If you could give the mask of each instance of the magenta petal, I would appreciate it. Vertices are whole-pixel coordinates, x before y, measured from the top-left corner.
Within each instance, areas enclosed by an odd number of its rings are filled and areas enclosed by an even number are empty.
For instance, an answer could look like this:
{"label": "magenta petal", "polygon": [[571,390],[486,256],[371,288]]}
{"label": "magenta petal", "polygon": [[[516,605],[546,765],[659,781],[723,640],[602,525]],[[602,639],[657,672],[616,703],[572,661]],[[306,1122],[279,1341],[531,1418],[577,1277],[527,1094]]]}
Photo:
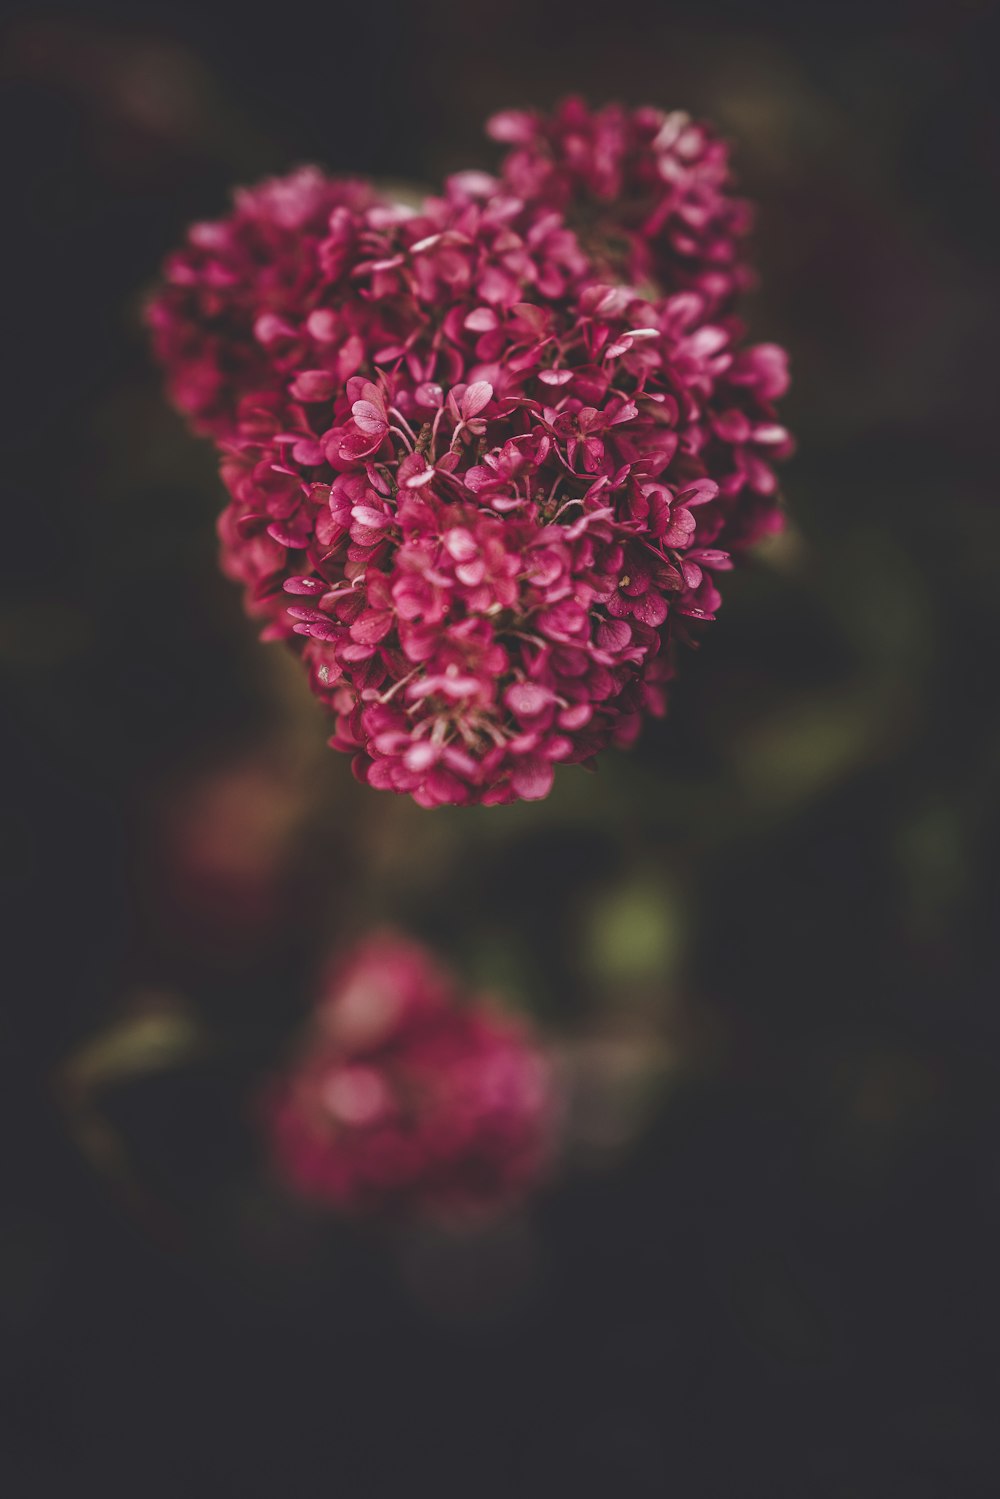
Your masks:
{"label": "magenta petal", "polygon": [[539,371],[538,378],[541,382],[551,386],[560,386],[569,383],[573,378],[573,370],[565,369],[556,369],[550,368]]}
{"label": "magenta petal", "polygon": [[352,507],[351,516],[359,525],[371,530],[379,530],[390,526],[393,521],[393,515],[365,504],[359,504]]}
{"label": "magenta petal", "polygon": [[410,745],[404,755],[404,762],[408,770],[419,773],[424,773],[437,763],[441,756],[440,748],[426,740]]}
{"label": "magenta petal", "polygon": [[446,534],[444,538],[444,545],[449,554],[458,562],[467,562],[477,557],[479,549],[475,539],[470,531],[462,527],[453,527]]}
{"label": "magenta petal", "polygon": [[471,562],[458,565],[455,571],[457,580],[465,586],[471,588],[476,588],[483,580],[486,574],[486,563],[481,559],[477,559]]}
{"label": "magenta petal", "polygon": [[474,309],[465,317],[463,325],[467,330],[483,333],[492,331],[499,327],[499,320],[496,313],[490,308],[483,306]]}
{"label": "magenta petal", "polygon": [[668,611],[668,606],[666,601],[661,595],[653,593],[646,593],[633,604],[633,615],[643,623],[652,627],[657,627],[665,621]]}
{"label": "magenta petal", "polygon": [[324,461],[324,453],[322,445],[310,438],[297,441],[290,451],[293,461],[306,467],[317,466]]}
{"label": "magenta petal", "polygon": [[352,415],[355,422],[360,431],[369,435],[374,435],[384,433],[387,425],[384,413],[369,401],[359,400],[352,404]]}
{"label": "magenta petal", "polygon": [[283,584],[284,591],[288,593],[310,595],[323,593],[329,587],[322,579],[309,577],[292,577],[285,580]]}
{"label": "magenta petal", "polygon": [[532,717],[544,711],[553,701],[553,695],[550,689],[531,682],[516,683],[508,688],[504,696],[504,702],[509,709],[520,718]]}
{"label": "magenta petal", "polygon": [[609,619],[601,622],[598,626],[596,632],[596,642],[601,649],[616,652],[623,650],[630,642],[632,634],[631,628],[625,619]]}
{"label": "magenta petal", "polygon": [[527,111],[505,110],[495,114],[487,121],[486,133],[494,140],[507,143],[526,143],[532,140],[536,129],[534,118]]}
{"label": "magenta petal", "polygon": [[554,780],[554,770],[551,762],[538,756],[525,756],[517,761],[512,774],[512,784],[516,794],[525,800],[539,800],[547,796],[551,790]]}
{"label": "magenta petal", "polygon": [[301,372],[289,385],[290,394],[297,400],[307,403],[327,402],[332,398],[335,388],[334,378],[325,370],[311,370]]}
{"label": "magenta petal", "polygon": [[593,709],[590,703],[583,702],[564,710],[557,716],[560,727],[572,732],[580,729],[590,722],[593,715]]}
{"label": "magenta petal", "polygon": [[368,645],[375,644],[384,638],[392,628],[394,617],[391,611],[368,610],[361,614],[350,627],[351,638],[356,642]]}
{"label": "magenta petal", "polygon": [[494,392],[491,383],[485,380],[475,382],[466,389],[461,402],[461,411],[464,419],[468,420],[474,417],[492,400]]}

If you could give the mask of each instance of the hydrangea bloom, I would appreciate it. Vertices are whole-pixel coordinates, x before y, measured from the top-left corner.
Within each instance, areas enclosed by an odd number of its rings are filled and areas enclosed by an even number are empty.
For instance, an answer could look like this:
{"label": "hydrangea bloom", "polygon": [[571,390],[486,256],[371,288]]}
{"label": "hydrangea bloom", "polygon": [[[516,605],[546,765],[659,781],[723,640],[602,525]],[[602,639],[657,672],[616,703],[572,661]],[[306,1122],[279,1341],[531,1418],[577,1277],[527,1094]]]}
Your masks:
{"label": "hydrangea bloom", "polygon": [[368,940],[327,982],[305,1047],[273,1092],[267,1116],[275,1160],[290,1185],[308,1197],[348,1211],[417,1209],[448,1212],[489,1209],[516,1197],[536,1180],[545,1160],[551,1115],[551,1082],[548,1066],[524,1028],[481,1003],[463,1005],[452,979],[417,945],[386,935]]}
{"label": "hydrangea bloom", "polygon": [[645,106],[631,111],[615,103],[593,112],[579,98],[569,98],[548,118],[534,112],[504,111],[487,122],[488,134],[511,147],[501,166],[504,183],[523,201],[559,209],[575,225],[599,265],[637,284],[648,281],[665,290],[687,288],[697,292],[706,318],[731,307],[736,297],[752,283],[752,274],[744,258],[743,242],[752,225],[751,204],[733,194],[727,146],[710,127],[679,111],[668,113]]}
{"label": "hydrangea bloom", "polygon": [[[772,405],[787,385],[784,355],[775,345],[745,346],[734,316],[709,316],[706,296],[680,276],[647,295],[610,277],[605,258],[592,259],[556,208],[516,196],[485,173],[462,173],[418,211],[342,201],[329,213],[325,238],[305,233],[301,277],[293,296],[254,315],[240,281],[214,305],[216,320],[236,329],[242,375],[210,409],[230,502],[220,523],[225,571],[243,584],[267,635],[293,639],[307,664],[313,689],[336,716],[333,746],[354,753],[356,773],[373,786],[408,793],[424,806],[546,796],[557,762],[588,762],[606,745],[632,743],[646,714],[662,714],[674,643],[690,639],[692,623],[713,618],[719,599],[715,578],[731,566],[731,554],[778,524],[772,463],[791,449]],[[202,319],[191,296],[180,306],[172,287],[152,312],[175,388],[198,383]]]}

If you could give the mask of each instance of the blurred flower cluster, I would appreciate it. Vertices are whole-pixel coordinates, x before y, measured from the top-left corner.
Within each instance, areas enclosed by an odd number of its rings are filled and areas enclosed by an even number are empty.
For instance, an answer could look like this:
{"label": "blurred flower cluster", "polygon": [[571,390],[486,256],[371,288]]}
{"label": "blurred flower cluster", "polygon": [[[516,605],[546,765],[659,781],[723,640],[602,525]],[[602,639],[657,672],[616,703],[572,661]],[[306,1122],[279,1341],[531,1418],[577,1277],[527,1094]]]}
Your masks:
{"label": "blurred flower cluster", "polygon": [[480,1213],[513,1200],[537,1178],[545,1160],[554,1113],[550,1068],[524,1025],[507,1018],[482,1001],[466,1002],[453,980],[422,947],[386,932],[368,938],[346,961],[337,963],[324,984],[299,1052],[267,1102],[268,1126],[277,1165],[294,1188],[319,1202],[354,1211],[414,1209],[447,1215]]}
{"label": "blurred flower cluster", "polygon": [[773,406],[787,386],[786,357],[776,345],[748,346],[734,305],[751,277],[742,256],[749,211],[731,192],[726,148],[707,127],[650,109],[589,111],[572,100],[551,120],[512,112],[493,119],[491,133],[512,146],[498,176],[462,171],[418,208],[398,206],[361,182],[329,179],[312,167],[238,195],[230,218],[193,227],[148,315],[175,404],[218,444],[229,502],[220,520],[223,570],[241,584],[267,638],[286,638],[301,652],[315,693],[336,716],[332,746],[353,754],[358,778],[428,806],[540,799],[550,792],[557,762],[590,763],[605,746],[632,744],[646,715],[663,715],[677,644],[692,643],[720,604],[717,582],[738,551],[780,526],[773,464],[792,448]]}

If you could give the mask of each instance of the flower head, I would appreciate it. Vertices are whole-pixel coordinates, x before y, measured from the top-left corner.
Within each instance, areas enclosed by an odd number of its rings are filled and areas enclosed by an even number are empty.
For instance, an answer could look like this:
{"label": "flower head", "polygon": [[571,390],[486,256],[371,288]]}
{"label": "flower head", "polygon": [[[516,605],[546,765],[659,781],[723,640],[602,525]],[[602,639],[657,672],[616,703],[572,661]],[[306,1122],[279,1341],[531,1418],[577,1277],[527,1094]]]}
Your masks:
{"label": "flower head", "polygon": [[[610,278],[607,258],[588,254],[559,211],[481,173],[461,173],[417,212],[378,203],[340,203],[328,216],[326,237],[305,231],[295,291],[258,316],[243,295],[230,320],[239,325],[241,370],[212,409],[230,501],[220,521],[224,570],[243,584],[267,636],[290,639],[307,664],[313,689],[335,715],[334,747],[353,753],[357,775],[372,786],[410,794],[424,806],[543,798],[559,762],[588,762],[608,744],[630,744],[646,715],[663,713],[675,646],[714,615],[731,554],[779,524],[773,463],[791,449],[773,405],[786,383],[784,356],[774,345],[747,347],[734,317],[708,317],[706,296],[687,286],[646,294]],[[197,298],[184,304],[195,330],[175,342],[193,348],[200,325]]]}
{"label": "flower head", "polygon": [[272,1092],[268,1120],[275,1161],[289,1183],[306,1196],[347,1211],[406,1210],[453,1212],[494,1208],[518,1196],[537,1179],[545,1159],[551,1113],[551,1077],[542,1055],[524,1027],[481,1002],[464,1003],[453,981],[420,946],[384,934],[365,943],[328,981],[303,1050]]}

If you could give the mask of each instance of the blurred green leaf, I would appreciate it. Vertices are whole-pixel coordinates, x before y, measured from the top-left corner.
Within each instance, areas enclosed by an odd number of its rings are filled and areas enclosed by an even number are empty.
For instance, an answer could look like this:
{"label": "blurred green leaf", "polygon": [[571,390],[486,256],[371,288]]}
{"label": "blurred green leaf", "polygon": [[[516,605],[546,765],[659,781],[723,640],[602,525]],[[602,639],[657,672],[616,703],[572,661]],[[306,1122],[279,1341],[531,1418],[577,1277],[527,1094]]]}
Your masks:
{"label": "blurred green leaf", "polygon": [[205,1053],[206,1039],[198,1020],[175,1008],[129,1015],[88,1041],[65,1062],[60,1070],[60,1081],[72,1095],[89,1094],[110,1083],[146,1073],[160,1071],[189,1062]]}
{"label": "blurred green leaf", "polygon": [[585,943],[589,965],[600,979],[615,984],[667,979],[676,971],[682,954],[687,921],[684,903],[676,888],[660,871],[646,869],[620,888],[603,891],[588,914]]}

